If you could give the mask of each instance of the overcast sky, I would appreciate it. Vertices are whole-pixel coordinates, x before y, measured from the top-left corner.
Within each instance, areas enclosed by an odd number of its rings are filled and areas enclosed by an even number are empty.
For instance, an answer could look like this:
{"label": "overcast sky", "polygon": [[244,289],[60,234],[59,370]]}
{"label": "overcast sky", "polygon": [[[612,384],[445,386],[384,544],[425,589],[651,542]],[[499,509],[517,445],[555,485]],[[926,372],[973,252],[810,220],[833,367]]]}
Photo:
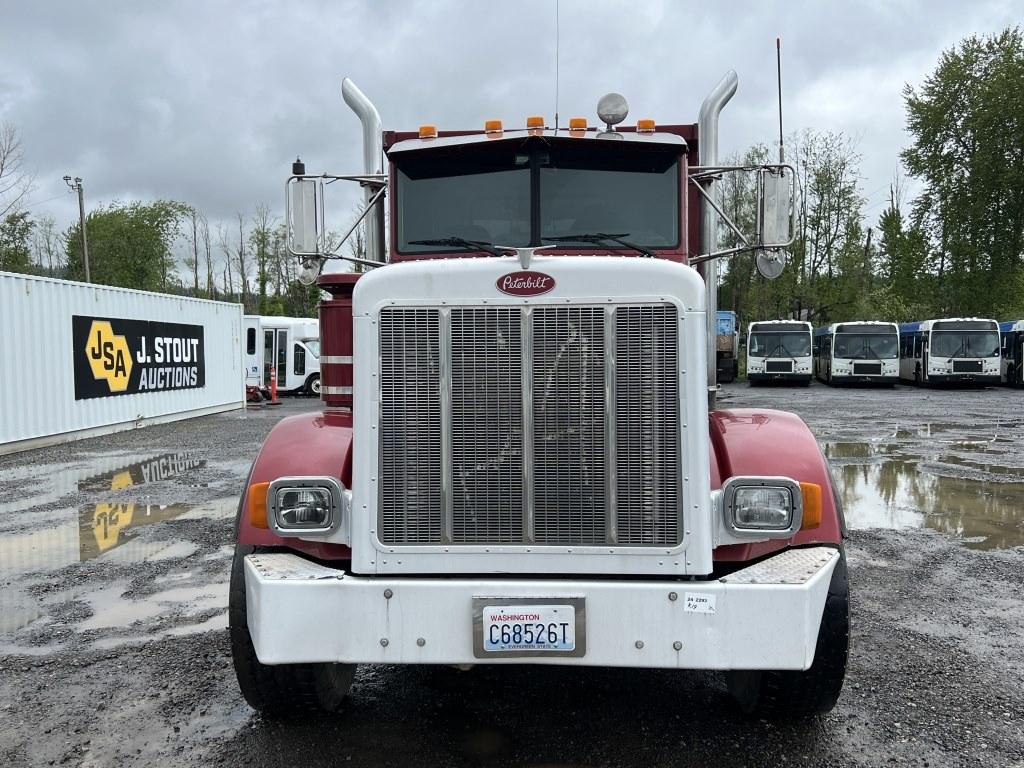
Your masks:
{"label": "overcast sky", "polygon": [[[21,130],[27,163],[37,176],[30,201],[33,214],[50,213],[62,229],[77,216],[76,202],[60,177],[82,176],[89,208],[118,200],[176,199],[195,205],[213,220],[226,219],[261,202],[283,210],[283,182],[297,153],[310,171],[361,172],[359,123],[341,101],[340,82],[348,74],[377,105],[386,128],[411,129],[427,121],[444,128],[476,127],[492,116],[520,126],[527,114],[543,114],[552,122],[555,109],[555,0],[488,2],[445,0],[402,1],[174,2],[19,2],[7,0],[0,15],[0,117]],[[873,2],[713,2],[709,0],[560,0],[560,116],[585,115],[596,124],[595,105],[601,94],[615,89],[628,97],[631,119],[650,116],[663,123],[695,122],[701,100],[729,68],[737,70],[741,86],[722,117],[721,151],[725,156],[776,136],[775,37],[782,37],[785,130],[845,131],[859,139],[869,224],[877,220],[907,139],[901,91],[906,83],[917,85],[936,66],[940,53],[971,33],[990,34],[1021,21],[1022,0],[877,0]]]}

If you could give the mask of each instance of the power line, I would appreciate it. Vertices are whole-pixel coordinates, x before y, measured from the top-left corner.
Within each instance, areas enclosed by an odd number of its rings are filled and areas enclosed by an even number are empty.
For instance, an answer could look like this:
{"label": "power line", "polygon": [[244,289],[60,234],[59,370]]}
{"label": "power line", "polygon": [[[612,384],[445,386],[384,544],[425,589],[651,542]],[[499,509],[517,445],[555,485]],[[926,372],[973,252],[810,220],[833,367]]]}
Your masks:
{"label": "power line", "polygon": [[27,203],[18,207],[25,209],[32,208],[39,205],[68,196],[71,192],[66,193],[59,195],[53,197]]}

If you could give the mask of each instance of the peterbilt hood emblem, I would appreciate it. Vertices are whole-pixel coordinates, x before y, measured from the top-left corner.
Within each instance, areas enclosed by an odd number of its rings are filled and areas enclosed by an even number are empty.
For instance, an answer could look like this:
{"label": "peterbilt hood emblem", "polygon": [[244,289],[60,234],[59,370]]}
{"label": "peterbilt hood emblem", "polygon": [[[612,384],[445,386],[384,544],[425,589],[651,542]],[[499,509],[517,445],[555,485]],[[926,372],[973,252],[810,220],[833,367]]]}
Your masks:
{"label": "peterbilt hood emblem", "polygon": [[546,274],[534,271],[520,271],[504,275],[496,280],[496,286],[502,293],[515,296],[534,296],[549,293],[556,285],[554,278]]}

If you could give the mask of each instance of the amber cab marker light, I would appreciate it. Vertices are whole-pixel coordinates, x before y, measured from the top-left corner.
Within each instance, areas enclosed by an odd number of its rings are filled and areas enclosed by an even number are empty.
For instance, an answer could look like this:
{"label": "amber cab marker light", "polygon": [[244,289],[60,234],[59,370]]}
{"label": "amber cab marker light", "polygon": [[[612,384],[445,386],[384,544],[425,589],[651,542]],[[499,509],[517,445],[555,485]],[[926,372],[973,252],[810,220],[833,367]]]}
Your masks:
{"label": "amber cab marker light", "polygon": [[545,120],[543,116],[528,116],[526,119],[526,124],[527,128],[535,129],[536,128],[545,128]]}
{"label": "amber cab marker light", "polygon": [[497,119],[485,120],[484,131],[489,134],[496,133],[501,133],[503,129],[502,121]]}
{"label": "amber cab marker light", "polygon": [[569,129],[574,131],[579,130],[584,132],[587,128],[587,119],[584,117],[574,117],[569,119]]}
{"label": "amber cab marker light", "polygon": [[419,127],[419,139],[435,139],[438,135],[437,129],[435,125],[426,124]]}
{"label": "amber cab marker light", "polygon": [[249,485],[248,500],[248,508],[250,524],[255,528],[268,529],[267,501],[268,491],[270,484],[268,481]]}
{"label": "amber cab marker light", "polygon": [[801,482],[800,485],[802,493],[803,507],[803,512],[801,530],[817,529],[821,524],[822,520],[822,489],[820,485],[813,483]]}
{"label": "amber cab marker light", "polygon": [[638,133],[654,133],[656,125],[654,119],[639,119],[637,122],[636,129]]}

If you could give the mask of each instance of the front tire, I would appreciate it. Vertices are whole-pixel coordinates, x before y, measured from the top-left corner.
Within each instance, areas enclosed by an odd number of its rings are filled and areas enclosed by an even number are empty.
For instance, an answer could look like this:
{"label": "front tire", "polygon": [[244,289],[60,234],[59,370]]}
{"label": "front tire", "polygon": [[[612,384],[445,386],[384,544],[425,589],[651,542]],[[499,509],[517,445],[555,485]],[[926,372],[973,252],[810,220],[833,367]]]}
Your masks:
{"label": "front tire", "polygon": [[254,649],[247,622],[244,569],[244,557],[256,551],[253,546],[236,545],[232,566],[229,595],[229,628],[233,662],[240,690],[249,705],[269,719],[281,719],[318,712],[334,712],[340,708],[350,690],[356,665],[327,663],[268,665],[260,663]]}
{"label": "front tire", "polygon": [[813,663],[807,671],[773,671],[747,670],[730,672],[728,676],[729,690],[744,713],[772,717],[811,717],[829,712],[836,704],[844,682],[849,644],[849,588],[845,554],[841,552],[841,556],[832,575],[818,636]]}
{"label": "front tire", "polygon": [[319,398],[321,395],[321,379],[319,374],[311,374],[309,378],[306,381],[304,388],[306,395]]}

